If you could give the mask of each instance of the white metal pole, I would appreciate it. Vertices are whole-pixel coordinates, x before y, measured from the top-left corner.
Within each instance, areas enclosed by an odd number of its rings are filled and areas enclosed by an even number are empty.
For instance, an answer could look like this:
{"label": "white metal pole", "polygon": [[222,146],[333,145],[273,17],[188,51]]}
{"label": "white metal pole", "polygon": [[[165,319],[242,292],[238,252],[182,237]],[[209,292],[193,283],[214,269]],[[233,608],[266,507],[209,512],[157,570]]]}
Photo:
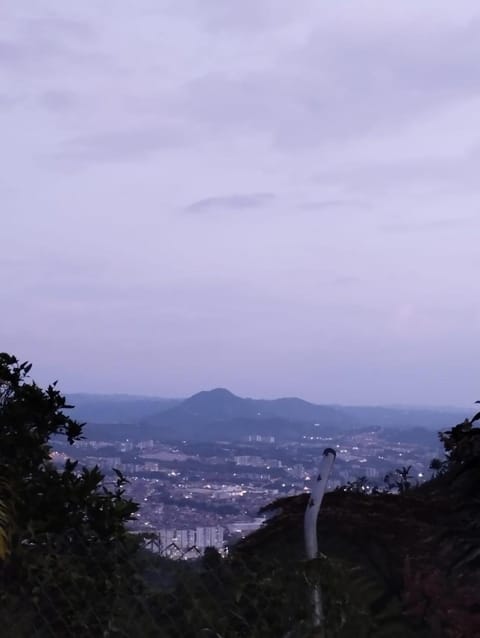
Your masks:
{"label": "white metal pole", "polygon": [[[304,520],[304,526],[306,553],[309,560],[315,559],[318,554],[317,521],[320,508],[326,488],[328,479],[332,469],[336,456],[335,450],[331,448],[326,448],[323,453],[323,457],[319,472],[313,485],[305,513]],[[314,587],[312,594],[313,604],[313,623],[315,628],[323,628],[324,619],[320,584]]]}

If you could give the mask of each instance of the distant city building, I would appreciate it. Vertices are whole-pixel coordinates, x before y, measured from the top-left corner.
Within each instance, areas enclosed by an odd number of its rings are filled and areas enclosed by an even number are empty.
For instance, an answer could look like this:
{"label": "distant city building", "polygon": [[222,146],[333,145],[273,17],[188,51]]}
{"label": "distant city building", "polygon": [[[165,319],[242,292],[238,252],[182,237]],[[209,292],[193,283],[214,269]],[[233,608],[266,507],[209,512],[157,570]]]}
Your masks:
{"label": "distant city building", "polygon": [[154,446],[154,441],[152,440],[145,440],[147,441],[142,441],[138,443],[138,448],[143,450],[146,449],[152,449]]}
{"label": "distant city building", "polygon": [[224,541],[224,528],[220,526],[213,527],[196,527],[196,546],[200,549],[204,549],[207,547],[214,547],[218,549],[223,547]]}
{"label": "distant city building", "polygon": [[282,468],[283,465],[281,461],[277,459],[267,459],[263,462],[266,464],[267,469],[274,468]]}
{"label": "distant city building", "polygon": [[291,471],[291,473],[295,478],[304,479],[307,474],[305,467],[301,464],[297,464],[295,465],[294,465]]}
{"label": "distant city building", "polygon": [[121,442],[119,448],[121,452],[129,452],[133,450],[134,448],[135,447],[133,442],[125,441],[123,442]]}
{"label": "distant city building", "polygon": [[160,529],[153,533],[153,537],[146,544],[147,548],[153,551],[176,558],[181,556],[177,553],[180,552],[183,558],[186,551],[196,548],[197,554],[202,553],[208,547],[213,547],[219,550],[223,550],[224,546],[224,530],[223,526],[207,526],[194,529],[178,529],[170,528]]}
{"label": "distant city building", "polygon": [[273,436],[267,436],[255,434],[256,435],[249,435],[247,438],[248,442],[269,443],[275,443],[275,437]]}
{"label": "distant city building", "polygon": [[236,465],[244,466],[263,467],[281,467],[281,462],[275,459],[265,459],[261,457],[257,456],[241,455],[243,456],[234,456],[234,461]]}
{"label": "distant city building", "polygon": [[160,468],[159,463],[148,461],[146,461],[144,465],[144,470],[148,472],[158,472]]}

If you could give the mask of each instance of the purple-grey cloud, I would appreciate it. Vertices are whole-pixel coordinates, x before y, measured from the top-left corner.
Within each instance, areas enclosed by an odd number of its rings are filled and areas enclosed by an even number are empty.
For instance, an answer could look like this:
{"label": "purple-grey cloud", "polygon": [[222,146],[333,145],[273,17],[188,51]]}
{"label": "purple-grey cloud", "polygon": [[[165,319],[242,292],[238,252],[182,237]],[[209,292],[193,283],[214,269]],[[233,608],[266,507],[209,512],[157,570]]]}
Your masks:
{"label": "purple-grey cloud", "polygon": [[64,68],[77,69],[91,65],[105,65],[109,56],[99,53],[94,27],[87,21],[52,15],[47,15],[28,18],[15,16],[7,23],[10,27],[9,34],[4,36],[0,42],[0,60],[3,64],[2,71],[8,73],[22,73],[28,75],[48,75],[55,71],[60,73]]}
{"label": "purple-grey cloud", "polygon": [[480,340],[480,302],[472,296],[480,266],[477,219],[479,206],[480,78],[476,67],[480,52],[480,11],[477,0],[398,2],[357,0],[353,3],[276,0],[145,0],[111,3],[110,11],[94,0],[71,4],[58,0],[25,3],[3,0],[0,44],[2,217],[2,317],[0,328],[2,346],[67,379],[71,388],[183,395],[210,384],[231,386],[246,394],[297,393],[316,400],[376,402],[459,400],[472,395],[479,372],[470,345]]}
{"label": "purple-grey cloud", "polygon": [[16,96],[13,96],[6,93],[0,93],[0,109],[4,109],[5,110],[10,109],[19,103],[20,99]]}
{"label": "purple-grey cloud", "polygon": [[62,113],[68,111],[72,108],[74,108],[78,101],[77,96],[73,91],[59,90],[47,90],[38,96],[38,103],[46,109],[55,113]]}
{"label": "purple-grey cloud", "polygon": [[234,194],[226,196],[212,197],[202,199],[191,203],[183,209],[188,212],[203,212],[245,209],[258,208],[270,203],[274,200],[275,196],[271,193],[261,193],[238,194]]}
{"label": "purple-grey cloud", "polygon": [[450,231],[470,227],[480,231],[480,222],[479,217],[470,216],[466,217],[459,216],[450,218],[441,218],[419,221],[399,221],[381,225],[381,230],[391,233],[410,233],[440,231]]}
{"label": "purple-grey cloud", "polygon": [[171,15],[194,21],[211,36],[225,33],[229,38],[233,34],[240,34],[245,37],[264,34],[289,25],[293,25],[298,17],[298,13],[292,3],[287,0],[244,0],[240,3],[234,2],[226,3],[215,0],[185,0],[180,3],[173,0],[167,0],[162,6],[155,2],[153,11],[158,14]]}
{"label": "purple-grey cloud", "polygon": [[362,200],[346,199],[342,199],[337,199],[315,200],[300,203],[298,207],[302,210],[307,211],[325,211],[342,209],[361,208],[368,208],[368,203]]}
{"label": "purple-grey cloud", "polygon": [[411,119],[440,108],[462,96],[471,97],[480,92],[480,77],[476,70],[476,61],[480,56],[480,21],[473,21],[463,26],[441,27],[405,23],[396,28],[381,26],[366,31],[334,30],[327,24],[312,31],[304,45],[277,57],[276,64],[267,68],[236,72],[228,70],[207,73],[186,84],[178,102],[178,111],[207,127],[232,134],[263,132],[271,137],[272,142],[283,148],[308,147],[405,125]]}
{"label": "purple-grey cloud", "polygon": [[343,275],[334,277],[333,282],[335,285],[348,287],[357,285],[362,282],[361,278],[353,275]]}
{"label": "purple-grey cloud", "polygon": [[96,30],[94,25],[91,21],[62,16],[58,15],[46,15],[23,19],[18,21],[18,30],[27,37],[33,39],[42,37],[55,38],[70,42],[75,39],[83,44],[86,42],[90,43],[96,40]]}
{"label": "purple-grey cloud", "polygon": [[376,157],[360,163],[348,163],[315,172],[312,176],[313,183],[322,185],[326,183],[339,183],[350,191],[369,190],[373,187],[376,192],[435,186],[465,188],[477,183],[478,171],[480,167],[480,155],[478,141],[473,136],[472,143],[466,152],[459,155],[447,155],[438,152],[427,155],[412,156],[399,159]]}
{"label": "purple-grey cloud", "polygon": [[6,40],[0,40],[0,60],[5,63],[13,59],[14,61],[18,56],[18,47],[13,42]]}
{"label": "purple-grey cloud", "polygon": [[191,141],[186,131],[174,123],[168,123],[150,128],[127,128],[123,130],[107,131],[93,135],[75,138],[64,142],[54,158],[60,161],[67,161],[77,164],[85,165],[94,162],[115,162],[130,161],[140,158],[149,156],[157,152],[179,147],[187,146]]}

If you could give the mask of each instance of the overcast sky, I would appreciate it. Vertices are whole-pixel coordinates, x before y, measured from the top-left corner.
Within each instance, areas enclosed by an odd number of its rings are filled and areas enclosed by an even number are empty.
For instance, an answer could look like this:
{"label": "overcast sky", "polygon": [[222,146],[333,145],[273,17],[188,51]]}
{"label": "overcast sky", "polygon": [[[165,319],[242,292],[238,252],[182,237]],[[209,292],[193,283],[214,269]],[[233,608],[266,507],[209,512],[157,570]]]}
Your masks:
{"label": "overcast sky", "polygon": [[121,392],[182,396],[219,385],[250,397],[296,395],[323,403],[469,404],[480,397],[480,6],[477,0],[342,0],[34,0],[1,0],[0,27],[0,348],[34,362],[34,376],[43,383],[57,378],[65,391]]}

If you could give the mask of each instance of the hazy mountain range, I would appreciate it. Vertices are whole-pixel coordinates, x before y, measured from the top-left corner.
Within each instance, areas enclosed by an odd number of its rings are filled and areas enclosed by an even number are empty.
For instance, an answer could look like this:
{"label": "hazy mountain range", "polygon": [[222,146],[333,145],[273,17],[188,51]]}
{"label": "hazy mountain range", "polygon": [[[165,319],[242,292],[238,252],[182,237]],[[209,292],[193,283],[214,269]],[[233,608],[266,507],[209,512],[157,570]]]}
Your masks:
{"label": "hazy mountain range", "polygon": [[374,427],[411,429],[420,428],[439,430],[453,425],[463,420],[465,414],[459,409],[437,409],[316,405],[298,398],[260,399],[242,398],[221,387],[208,391],[202,391],[186,399],[176,399],[112,395],[73,394],[68,396],[69,402],[75,406],[72,411],[74,417],[87,423],[85,432],[88,437],[107,440],[123,438],[139,439],[192,440],[237,440],[250,434],[273,435],[280,439],[298,438],[301,434],[319,431],[327,431]]}

